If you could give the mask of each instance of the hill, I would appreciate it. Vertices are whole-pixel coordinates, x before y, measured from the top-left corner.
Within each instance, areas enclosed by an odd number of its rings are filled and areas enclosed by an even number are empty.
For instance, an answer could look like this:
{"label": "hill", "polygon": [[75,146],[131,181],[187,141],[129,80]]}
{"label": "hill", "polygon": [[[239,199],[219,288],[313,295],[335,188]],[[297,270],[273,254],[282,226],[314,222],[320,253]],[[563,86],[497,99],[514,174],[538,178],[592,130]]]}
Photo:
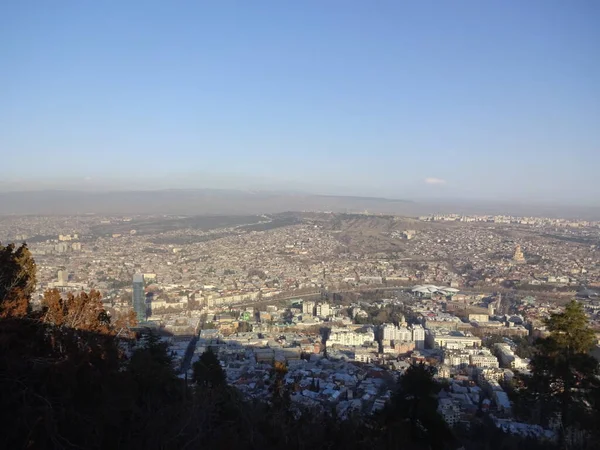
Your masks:
{"label": "hill", "polygon": [[61,191],[57,190],[9,192],[0,193],[0,214],[38,214],[42,215],[55,214],[63,215],[92,213],[101,214],[182,214],[188,215],[207,214],[251,214],[274,213],[291,210],[304,211],[362,212],[366,210],[373,213],[402,214],[410,213],[414,204],[408,201],[369,197],[354,197],[258,191],[199,189],[193,190],[120,191],[100,192]]}

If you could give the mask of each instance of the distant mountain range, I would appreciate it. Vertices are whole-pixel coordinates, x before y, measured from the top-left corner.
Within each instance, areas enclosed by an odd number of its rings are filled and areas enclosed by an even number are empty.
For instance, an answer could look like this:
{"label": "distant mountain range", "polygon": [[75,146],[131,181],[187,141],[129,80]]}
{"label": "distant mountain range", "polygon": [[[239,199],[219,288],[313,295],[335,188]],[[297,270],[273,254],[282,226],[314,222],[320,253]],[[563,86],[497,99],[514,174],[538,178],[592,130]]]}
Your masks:
{"label": "distant mountain range", "polygon": [[212,214],[248,214],[273,213],[292,210],[297,211],[367,212],[394,214],[408,214],[414,203],[409,201],[370,197],[320,195],[277,191],[255,191],[215,189],[183,189],[178,190],[92,192],[53,190],[40,191],[6,192],[0,193],[0,214],[83,214],[87,213],[108,214],[176,214],[189,215]]}
{"label": "distant mountain range", "polygon": [[0,215],[24,215],[28,214],[43,215],[69,215],[90,213],[124,215],[150,214],[185,215],[222,215],[267,214],[288,211],[322,211],[352,213],[363,212],[412,216],[450,213],[467,214],[504,214],[518,216],[559,217],[589,220],[600,220],[600,207],[588,207],[571,205],[563,206],[551,204],[464,200],[431,200],[415,201],[375,197],[325,195],[279,190],[275,191],[222,189],[168,189],[164,190],[83,191],[71,190],[52,190],[0,192]]}

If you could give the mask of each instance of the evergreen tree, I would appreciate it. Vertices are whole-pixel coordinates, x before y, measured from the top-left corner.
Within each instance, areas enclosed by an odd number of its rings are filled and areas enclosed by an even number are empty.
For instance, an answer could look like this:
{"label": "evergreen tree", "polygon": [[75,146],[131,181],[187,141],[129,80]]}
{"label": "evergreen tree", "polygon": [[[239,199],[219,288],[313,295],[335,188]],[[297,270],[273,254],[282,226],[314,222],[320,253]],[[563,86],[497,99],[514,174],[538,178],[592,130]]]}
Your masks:
{"label": "evergreen tree", "polygon": [[393,396],[391,404],[384,413],[387,420],[388,428],[399,421],[409,423],[411,437],[417,441],[425,443],[435,449],[442,449],[454,443],[455,439],[449,428],[437,410],[438,404],[438,399],[437,395],[441,388],[433,377],[435,368],[423,364],[410,366],[399,379],[397,389]]}
{"label": "evergreen tree", "polygon": [[559,413],[563,435],[567,428],[584,424],[590,412],[588,397],[593,397],[593,393],[598,387],[598,363],[589,353],[595,342],[594,332],[589,327],[587,318],[581,305],[573,300],[566,307],[564,312],[551,315],[546,323],[550,336],[536,341],[536,353],[531,363],[533,376],[525,381],[530,391],[546,413]]}
{"label": "evergreen tree", "polygon": [[177,377],[169,350],[169,346],[155,332],[146,332],[141,339],[141,345],[135,349],[126,368],[125,378],[131,381],[134,404],[131,410],[131,421],[129,433],[127,438],[136,440],[131,444],[138,448],[164,448],[165,444],[176,437],[182,422],[187,414],[185,399],[185,383]]}
{"label": "evergreen tree", "polygon": [[201,387],[219,388],[226,386],[226,379],[225,374],[216,355],[210,347],[209,347],[193,365],[193,377],[192,379],[195,384]]}

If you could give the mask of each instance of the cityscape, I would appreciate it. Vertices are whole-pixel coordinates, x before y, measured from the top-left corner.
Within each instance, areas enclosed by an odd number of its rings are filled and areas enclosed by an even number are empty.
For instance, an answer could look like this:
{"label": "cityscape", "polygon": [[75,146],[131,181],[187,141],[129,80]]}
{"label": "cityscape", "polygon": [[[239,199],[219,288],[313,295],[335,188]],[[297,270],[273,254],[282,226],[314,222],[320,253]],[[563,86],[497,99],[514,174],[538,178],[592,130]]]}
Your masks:
{"label": "cityscape", "polygon": [[547,335],[546,320],[574,298],[582,304],[600,344],[600,222],[535,217],[432,215],[417,218],[364,214],[290,212],[272,215],[240,216],[8,216],[0,218],[1,242],[26,242],[36,262],[39,280],[31,302],[39,308],[45,291],[52,289],[64,292],[98,290],[107,313],[117,316],[134,310],[139,326],[157,331],[169,345],[180,377],[191,380],[193,364],[209,349],[217,355],[229,383],[250,398],[265,399],[269,397],[268,375],[275,362],[286,365],[285,383],[290,387],[292,404],[325,410],[333,407],[340,418],[377,412],[389,402],[397,379],[410,366],[421,362],[436,368],[436,377],[448,384],[439,394],[439,411],[449,426],[467,425],[482,410],[493,417],[497,427],[510,433],[553,441],[559,429],[521,421],[511,406],[510,384],[516,374],[528,374],[533,339]]}
{"label": "cityscape", "polygon": [[365,1],[46,1],[3,1],[0,19],[0,269],[0,450],[600,450],[600,2],[531,0],[410,2],[397,0]]}

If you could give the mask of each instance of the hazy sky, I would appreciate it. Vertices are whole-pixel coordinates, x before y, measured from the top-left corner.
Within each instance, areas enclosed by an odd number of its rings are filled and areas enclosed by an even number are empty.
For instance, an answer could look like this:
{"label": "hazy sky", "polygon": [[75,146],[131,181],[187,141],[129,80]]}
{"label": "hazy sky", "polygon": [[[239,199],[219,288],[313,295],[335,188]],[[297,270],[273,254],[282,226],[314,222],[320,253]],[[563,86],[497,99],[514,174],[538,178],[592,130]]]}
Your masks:
{"label": "hazy sky", "polygon": [[67,180],[71,185],[142,187],[242,186],[292,188],[404,198],[451,197],[600,201],[600,3],[596,0],[524,0],[362,1],[355,0],[191,1],[58,1],[5,1],[0,8],[0,156],[5,184],[27,179],[43,187]]}

